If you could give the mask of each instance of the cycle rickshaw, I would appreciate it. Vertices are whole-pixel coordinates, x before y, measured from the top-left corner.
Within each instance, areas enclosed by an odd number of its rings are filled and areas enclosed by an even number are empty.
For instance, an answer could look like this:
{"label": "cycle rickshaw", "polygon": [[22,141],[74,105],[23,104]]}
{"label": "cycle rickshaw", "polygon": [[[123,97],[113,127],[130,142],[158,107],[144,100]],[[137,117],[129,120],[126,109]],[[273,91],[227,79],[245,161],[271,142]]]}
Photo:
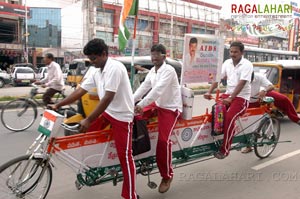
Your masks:
{"label": "cycle rickshaw", "polygon": [[[122,180],[122,174],[111,133],[109,128],[104,130],[82,134],[78,134],[70,136],[62,136],[65,128],[71,131],[76,130],[76,126],[70,126],[63,123],[65,117],[53,111],[46,110],[39,127],[40,134],[28,149],[26,155],[11,160],[0,167],[0,199],[32,197],[41,198],[46,198],[52,182],[52,168],[55,163],[52,160],[54,155],[65,164],[72,168],[76,173],[77,178],[75,185],[78,190],[85,186],[93,186],[112,181],[115,186],[118,181]],[[222,141],[222,135],[218,135],[212,134],[212,114],[206,111],[206,113],[188,120],[181,119],[177,124],[172,134],[173,150],[173,156],[172,163],[175,169],[189,163],[195,163],[212,158],[212,154],[217,150]],[[256,155],[260,158],[266,158],[273,152],[278,142],[280,134],[280,123],[272,114],[273,98],[266,98],[261,107],[249,109],[237,121],[236,135],[233,141],[232,150],[238,150],[246,146],[253,146]],[[156,170],[155,151],[157,139],[157,122],[154,118],[147,126],[151,143],[151,150],[147,152],[134,156],[137,170],[142,175],[148,176],[148,186],[151,188],[156,188],[156,184],[150,180],[150,175]]]}

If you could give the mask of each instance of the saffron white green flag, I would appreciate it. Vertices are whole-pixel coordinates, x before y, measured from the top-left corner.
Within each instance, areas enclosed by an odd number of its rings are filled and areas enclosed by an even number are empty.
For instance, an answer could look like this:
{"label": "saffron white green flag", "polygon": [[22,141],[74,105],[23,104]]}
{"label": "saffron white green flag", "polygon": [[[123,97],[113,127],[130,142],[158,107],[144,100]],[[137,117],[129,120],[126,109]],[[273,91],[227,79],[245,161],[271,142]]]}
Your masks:
{"label": "saffron white green flag", "polygon": [[54,111],[50,110],[45,110],[45,111],[42,118],[38,128],[38,131],[43,134],[47,136],[50,136],[52,131],[57,131],[58,129],[58,128],[62,122],[63,118],[63,116],[59,114]]}
{"label": "saffron white green flag", "polygon": [[130,36],[130,33],[125,25],[125,21],[128,16],[131,15],[137,15],[138,11],[138,0],[124,0],[124,5],[121,12],[120,16],[119,27],[118,35],[119,47],[120,51],[123,51],[125,48],[127,44],[127,42]]}

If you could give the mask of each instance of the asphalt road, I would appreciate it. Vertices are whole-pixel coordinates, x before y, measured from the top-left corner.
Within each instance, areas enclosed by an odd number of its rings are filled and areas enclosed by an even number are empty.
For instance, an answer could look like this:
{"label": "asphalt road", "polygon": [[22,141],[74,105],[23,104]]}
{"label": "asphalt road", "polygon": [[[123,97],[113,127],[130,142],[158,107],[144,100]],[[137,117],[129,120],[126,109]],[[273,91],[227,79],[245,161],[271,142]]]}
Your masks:
{"label": "asphalt road", "polygon": [[[180,168],[175,169],[175,174],[171,189],[166,194],[160,194],[155,190],[147,188],[147,177],[138,175],[137,180],[137,193],[144,199],[181,199],[185,198],[194,199],[202,198],[215,199],[270,199],[280,199],[287,198],[296,199],[300,198],[299,194],[300,174],[300,150],[300,127],[285,118],[281,120],[281,141],[287,140],[291,140],[291,143],[284,143],[278,144],[271,157],[261,160],[255,157],[254,153],[246,154],[242,154],[238,151],[231,152],[230,156],[223,160],[213,159]],[[93,199],[116,199],[120,198],[121,186],[121,182],[115,187],[110,183],[93,187],[84,187],[78,192],[74,185],[75,177],[75,173],[67,167],[56,160],[56,166],[54,170],[54,176],[51,189],[47,198],[54,199],[63,199],[67,198],[78,199],[86,198]],[[24,154],[27,148],[38,134],[36,130],[39,122],[35,122],[35,126],[24,132],[15,133],[10,132],[0,125],[0,165],[12,158]],[[212,102],[208,103],[200,96],[196,96],[194,107],[194,115],[202,113]],[[159,184],[161,177],[157,174],[151,175],[151,180]],[[267,163],[267,166],[262,167],[261,163]],[[278,162],[278,158],[284,159]]]}

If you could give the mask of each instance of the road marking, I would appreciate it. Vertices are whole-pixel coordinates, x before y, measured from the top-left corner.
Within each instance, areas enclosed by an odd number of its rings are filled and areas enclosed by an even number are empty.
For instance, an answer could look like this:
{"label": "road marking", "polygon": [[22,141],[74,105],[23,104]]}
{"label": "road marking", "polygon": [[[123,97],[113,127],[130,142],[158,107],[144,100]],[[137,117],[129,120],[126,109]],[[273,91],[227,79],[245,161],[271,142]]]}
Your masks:
{"label": "road marking", "polygon": [[258,170],[262,169],[266,167],[281,161],[294,156],[300,154],[300,150],[296,150],[296,151],[291,152],[287,154],[281,156],[271,160],[255,166],[253,167],[252,168],[252,169],[257,171]]}

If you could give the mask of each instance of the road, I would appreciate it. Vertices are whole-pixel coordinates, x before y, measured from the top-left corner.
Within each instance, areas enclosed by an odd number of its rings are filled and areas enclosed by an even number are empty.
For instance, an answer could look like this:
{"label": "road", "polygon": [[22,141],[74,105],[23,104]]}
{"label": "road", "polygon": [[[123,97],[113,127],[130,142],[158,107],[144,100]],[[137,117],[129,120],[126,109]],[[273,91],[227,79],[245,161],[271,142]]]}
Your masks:
{"label": "road", "polygon": [[[281,135],[280,140],[291,140],[291,143],[282,143],[277,146],[271,157],[263,160],[258,159],[253,153],[249,154],[242,154],[238,151],[231,152],[230,156],[223,160],[213,159],[184,167],[175,169],[175,174],[171,189],[166,194],[159,194],[156,190],[152,190],[147,187],[147,177],[141,176],[137,176],[137,193],[144,199],[181,199],[185,198],[194,199],[203,198],[216,199],[220,198],[225,199],[264,199],[269,198],[276,199],[289,198],[296,199],[300,198],[299,194],[300,172],[300,160],[299,155],[300,143],[299,126],[285,118],[281,120]],[[93,187],[84,187],[79,192],[74,187],[75,175],[69,168],[57,161],[52,185],[49,194],[47,198],[54,199],[63,199],[67,198],[78,199],[86,198],[93,199],[118,199],[121,191],[121,182],[115,187],[110,183]],[[0,124],[0,165],[14,157],[24,154],[26,149],[38,134],[36,130],[38,123],[36,121],[35,126],[24,132],[16,133],[9,132]],[[212,102],[207,103],[202,96],[196,96],[194,107],[194,115],[202,113]],[[159,184],[161,177],[157,174],[151,175],[151,180]],[[270,163],[265,167],[256,167],[263,163]],[[285,159],[281,161],[274,161],[278,158]]]}

